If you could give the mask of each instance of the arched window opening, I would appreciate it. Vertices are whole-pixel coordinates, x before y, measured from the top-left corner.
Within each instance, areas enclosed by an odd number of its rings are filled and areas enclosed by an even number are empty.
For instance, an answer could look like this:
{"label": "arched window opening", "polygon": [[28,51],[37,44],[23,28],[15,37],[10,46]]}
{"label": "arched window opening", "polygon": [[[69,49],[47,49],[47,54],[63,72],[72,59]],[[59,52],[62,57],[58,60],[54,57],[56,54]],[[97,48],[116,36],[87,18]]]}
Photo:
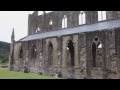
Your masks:
{"label": "arched window opening", "polygon": [[37,33],[39,33],[41,31],[40,27],[37,27],[36,32]]}
{"label": "arched window opening", "polygon": [[99,37],[98,39],[97,37],[93,39],[92,48],[92,53],[93,63],[93,67],[99,67],[101,65],[102,57],[102,52],[103,46],[101,42],[99,41]]}
{"label": "arched window opening", "polygon": [[37,52],[36,46],[34,44],[32,47],[31,54],[31,58],[36,58]]}
{"label": "arched window opening", "polygon": [[62,20],[62,28],[67,28],[67,16],[65,14]]}
{"label": "arched window opening", "polygon": [[98,21],[101,21],[106,20],[106,11],[98,11]]}
{"label": "arched window opening", "polygon": [[102,50],[101,52],[102,47],[103,47],[101,42],[98,42],[97,47],[97,56],[99,59],[102,55]]}
{"label": "arched window opening", "polygon": [[96,67],[96,45],[93,41],[92,47],[92,51],[93,63],[93,67]]}
{"label": "arched window opening", "polygon": [[53,22],[50,18],[49,25],[52,26],[53,24]]}
{"label": "arched window opening", "polygon": [[51,42],[49,42],[48,49],[48,65],[52,65],[53,63],[53,46]]}
{"label": "arched window opening", "polygon": [[23,58],[23,50],[21,46],[19,54],[19,58]]}
{"label": "arched window opening", "polygon": [[68,44],[66,49],[67,49],[68,54],[67,57],[68,55],[67,62],[67,66],[74,66],[74,48],[72,40],[69,40]]}
{"label": "arched window opening", "polygon": [[79,25],[85,24],[86,22],[86,16],[84,11],[81,11],[79,15]]}

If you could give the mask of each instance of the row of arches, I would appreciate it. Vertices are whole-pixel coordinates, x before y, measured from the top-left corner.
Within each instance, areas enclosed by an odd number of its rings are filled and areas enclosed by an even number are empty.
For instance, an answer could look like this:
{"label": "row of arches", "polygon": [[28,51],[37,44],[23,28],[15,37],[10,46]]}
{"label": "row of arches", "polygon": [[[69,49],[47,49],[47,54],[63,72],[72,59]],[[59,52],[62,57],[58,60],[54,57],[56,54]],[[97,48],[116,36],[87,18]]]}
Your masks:
{"label": "row of arches", "polygon": [[[78,17],[79,19],[79,25],[87,24],[86,23],[86,15],[85,11],[81,11]],[[98,21],[101,21],[106,20],[106,11],[98,11]],[[64,15],[62,21],[62,29],[67,28],[68,25],[66,24],[68,23],[67,20],[67,15]],[[51,18],[49,21],[49,25],[52,26],[53,24],[53,22]],[[41,31],[40,28],[41,27],[37,27],[36,31],[35,32],[37,33]]]}
{"label": "row of arches", "polygon": [[[69,40],[67,46],[66,47],[67,59],[66,64],[67,62],[67,66],[74,66],[74,48],[73,41],[71,40]],[[47,64],[48,66],[52,66],[53,64],[53,58],[54,54],[53,45],[51,42],[49,42],[48,47],[48,52],[47,56],[48,54]]]}
{"label": "row of arches", "polygon": [[[103,46],[101,41],[100,41],[98,37],[97,37],[95,38],[94,38],[91,47],[92,45],[91,51],[92,53],[93,67],[97,67],[97,59],[98,61],[101,56],[102,58],[102,50]],[[68,42],[66,48],[66,54],[67,52],[66,56],[67,54],[66,58],[67,56],[66,61],[66,65],[69,66],[75,66],[75,62],[74,55],[75,57],[75,52],[74,48],[75,48],[72,40],[68,40]],[[53,46],[52,42],[49,42],[47,49],[48,48],[47,54],[48,58],[47,61],[47,65],[52,66],[53,64],[54,49]],[[31,48],[31,58],[36,58],[37,56],[37,50],[36,45],[33,45]],[[21,46],[19,53],[19,58],[23,58],[24,53],[23,55],[23,49]]]}
{"label": "row of arches", "polygon": [[[85,11],[81,11],[78,18],[79,18],[79,25],[86,24],[86,15]],[[98,11],[98,21],[101,21],[106,20],[106,11]],[[62,28],[67,28],[67,16],[65,14],[62,20]]]}
{"label": "row of arches", "polygon": [[[36,45],[32,45],[31,50],[31,58],[36,58],[37,54],[37,50]],[[23,52],[23,47],[21,45],[19,52],[19,58],[23,58],[24,53]]]}
{"label": "row of arches", "polygon": [[[72,40],[69,40],[67,46],[66,45],[67,55],[69,57],[66,57],[70,60],[68,61],[67,62],[67,66],[74,66],[74,46]],[[53,46],[52,42],[49,42],[48,46],[47,49],[48,47],[47,56],[48,56],[47,65],[51,65],[49,66],[53,65],[53,59],[54,53],[53,55],[54,49],[53,51]],[[33,59],[34,57],[34,60],[37,56],[37,50],[36,45],[33,45],[31,48],[31,59]],[[24,48],[20,47],[19,54],[19,58],[21,58],[22,59],[24,54],[23,53],[23,49]]]}

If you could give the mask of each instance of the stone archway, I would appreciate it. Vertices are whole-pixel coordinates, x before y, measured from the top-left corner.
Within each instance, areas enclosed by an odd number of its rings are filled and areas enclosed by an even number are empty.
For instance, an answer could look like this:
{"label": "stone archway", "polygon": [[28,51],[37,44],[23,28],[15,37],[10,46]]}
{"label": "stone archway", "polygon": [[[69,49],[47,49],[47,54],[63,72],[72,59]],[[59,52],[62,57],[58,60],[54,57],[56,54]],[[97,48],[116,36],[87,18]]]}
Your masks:
{"label": "stone archway", "polygon": [[74,50],[74,46],[72,40],[69,40],[67,46],[67,66],[74,66],[75,62],[74,64],[74,54],[75,56]]}
{"label": "stone archway", "polygon": [[19,52],[19,58],[23,58],[23,49],[21,45]]}
{"label": "stone archway", "polygon": [[102,64],[101,66],[102,62],[102,53],[103,47],[102,43],[99,39],[98,37],[97,37],[93,39],[92,48],[92,57],[93,63],[93,67],[102,67]]}
{"label": "stone archway", "polygon": [[53,44],[50,42],[49,41],[48,48],[48,56],[47,65],[51,66],[53,63]]}
{"label": "stone archway", "polygon": [[93,63],[93,67],[96,67],[96,45],[93,41],[92,47],[92,51]]}

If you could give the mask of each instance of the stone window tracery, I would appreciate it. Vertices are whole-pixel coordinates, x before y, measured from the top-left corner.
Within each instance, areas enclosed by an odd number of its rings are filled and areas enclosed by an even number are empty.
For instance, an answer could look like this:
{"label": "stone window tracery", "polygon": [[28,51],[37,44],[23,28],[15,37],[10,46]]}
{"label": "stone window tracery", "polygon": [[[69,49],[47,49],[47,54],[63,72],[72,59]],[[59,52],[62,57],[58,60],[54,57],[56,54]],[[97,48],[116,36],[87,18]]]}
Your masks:
{"label": "stone window tracery", "polygon": [[67,66],[74,66],[74,48],[72,40],[69,40],[66,48],[67,52]]}

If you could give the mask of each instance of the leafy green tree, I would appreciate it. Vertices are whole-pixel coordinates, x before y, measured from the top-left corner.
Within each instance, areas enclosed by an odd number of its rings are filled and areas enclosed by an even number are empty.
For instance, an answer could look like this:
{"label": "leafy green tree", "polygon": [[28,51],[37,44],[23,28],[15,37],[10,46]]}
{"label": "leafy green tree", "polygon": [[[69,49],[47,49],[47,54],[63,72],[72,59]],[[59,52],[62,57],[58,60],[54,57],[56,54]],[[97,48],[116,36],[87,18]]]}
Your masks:
{"label": "leafy green tree", "polygon": [[10,48],[10,43],[2,42],[0,40],[0,62],[3,63],[8,63],[8,62],[9,58],[8,60],[9,56]]}

